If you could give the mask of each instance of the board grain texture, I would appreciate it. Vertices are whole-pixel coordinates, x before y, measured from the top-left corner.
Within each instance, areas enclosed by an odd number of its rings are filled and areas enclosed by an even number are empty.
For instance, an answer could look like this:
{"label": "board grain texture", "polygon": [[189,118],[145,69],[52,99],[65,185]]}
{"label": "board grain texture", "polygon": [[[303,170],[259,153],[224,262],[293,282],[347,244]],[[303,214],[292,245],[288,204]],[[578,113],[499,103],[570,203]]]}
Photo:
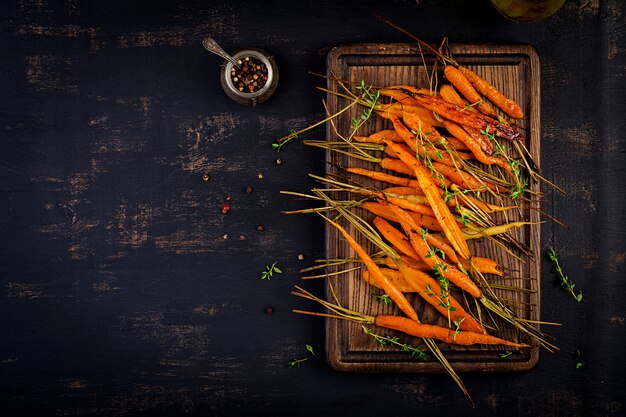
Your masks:
{"label": "board grain texture", "polygon": [[[527,117],[517,122],[524,136],[524,142],[536,163],[540,164],[540,90],[539,61],[536,51],[528,45],[450,45],[451,54],[459,64],[472,69],[521,106]],[[422,54],[416,44],[372,44],[337,45],[327,56],[327,70],[329,90],[338,91],[338,84],[332,77],[358,84],[363,80],[366,84],[384,86],[408,84],[429,87],[429,74],[435,61],[434,55]],[[498,291],[498,295],[510,302],[521,318],[536,321],[540,319],[540,231],[539,200],[534,198],[532,208],[526,207],[507,214],[509,221],[521,221],[533,223],[513,231],[513,236],[529,249],[530,255],[508,253],[499,246],[485,239],[469,241],[472,254],[496,259],[508,274],[501,283],[521,288],[527,292]],[[361,324],[327,318],[326,323],[326,346],[327,360],[334,369],[355,372],[442,372],[444,368],[433,358],[422,361],[400,350],[373,344],[370,336],[365,333]],[[504,361],[499,356],[506,348],[494,346],[480,346],[462,347],[441,344],[441,349],[457,371],[526,371],[535,366],[539,358],[539,346],[533,342],[532,347],[516,351]],[[398,314],[396,306],[383,306],[375,301],[372,295],[373,287],[363,281],[357,269],[327,280],[326,297],[337,295],[342,305],[367,314]],[[353,251],[333,226],[326,228],[326,254],[329,259],[355,257]],[[344,167],[353,166],[376,169],[375,164],[327,151],[328,173],[341,173]],[[445,318],[440,316],[432,307],[413,294],[409,296],[422,322],[447,325]],[[350,132],[352,118],[358,117],[363,108],[356,107],[337,117],[335,124],[339,132]],[[500,320],[496,320],[499,326],[490,333],[514,341],[531,342]],[[367,135],[384,128],[389,128],[389,122],[379,116],[358,130],[358,135]],[[330,115],[336,113],[350,102],[329,92],[327,97]],[[400,336],[400,341],[414,346],[420,344],[420,339],[376,328],[375,333]],[[346,229],[359,237],[360,242],[371,254],[377,250],[347,223]],[[382,188],[383,183],[361,177],[351,176],[362,184]],[[371,221],[374,215],[358,207],[354,211],[364,219]],[[327,129],[327,140],[336,140],[334,129],[330,125]],[[537,194],[540,190],[540,184],[531,181],[530,191]],[[507,221],[502,214],[493,217],[496,223]],[[440,67],[437,83],[445,83]],[[347,199],[360,198],[354,195]]]}

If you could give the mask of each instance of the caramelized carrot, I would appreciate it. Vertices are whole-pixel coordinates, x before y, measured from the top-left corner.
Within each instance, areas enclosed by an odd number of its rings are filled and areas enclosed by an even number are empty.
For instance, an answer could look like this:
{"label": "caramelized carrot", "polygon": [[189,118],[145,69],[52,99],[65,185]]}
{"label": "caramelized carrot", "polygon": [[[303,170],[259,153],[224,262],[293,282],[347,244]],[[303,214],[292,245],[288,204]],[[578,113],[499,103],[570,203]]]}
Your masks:
{"label": "caramelized carrot", "polygon": [[[365,202],[361,204],[362,208],[370,212],[387,220],[395,222],[399,222],[398,217],[387,206],[380,203],[372,202]],[[416,213],[408,212],[408,214],[418,226],[434,231],[442,231],[442,228],[434,217],[423,215]]]}
{"label": "caramelized carrot", "polygon": [[373,171],[362,168],[354,167],[348,167],[345,171],[355,174],[365,176],[372,179],[396,185],[412,187],[419,187],[419,183],[417,180],[395,176],[378,171]]}
{"label": "caramelized carrot", "polygon": [[415,170],[415,174],[422,190],[428,199],[438,221],[441,225],[446,236],[456,251],[459,256],[466,259],[470,257],[470,252],[457,223],[443,199],[439,191],[433,182],[429,172],[420,164],[416,162],[413,156],[403,151],[390,141],[385,141],[385,144],[395,150],[398,150],[400,158]]}
{"label": "caramelized carrot", "polygon": [[[450,295],[442,295],[440,286],[437,281],[424,272],[411,268],[399,261],[399,270],[384,268],[380,269],[390,282],[393,282],[398,289],[405,293],[417,293],[445,317],[449,317],[453,321],[459,324],[459,329],[481,334],[485,334],[486,332],[483,326],[466,311],[456,299]],[[375,286],[377,286],[368,271],[363,271],[362,276],[364,280]]]}
{"label": "caramelized carrot", "polygon": [[503,191],[500,187],[491,183],[481,182],[471,175],[460,169],[444,164],[437,162],[432,162],[432,166],[436,171],[464,189],[471,190],[483,190],[490,189],[497,192]]}
{"label": "caramelized carrot", "polygon": [[407,105],[401,102],[397,102],[390,104],[380,104],[376,109],[378,114],[382,117],[387,118],[391,115],[402,117],[404,112],[417,114],[421,119],[435,127],[442,127],[441,123],[434,115],[432,111],[427,109],[422,106]]}
{"label": "caramelized carrot", "polygon": [[483,344],[490,345],[501,345],[513,347],[529,347],[525,344],[512,342],[489,335],[465,331],[457,332],[451,329],[438,326],[420,323],[400,316],[382,315],[378,315],[374,317],[374,324],[381,327],[397,330],[416,337],[436,339],[450,344],[463,345]]}
{"label": "caramelized carrot", "polygon": [[412,169],[405,164],[405,163],[398,159],[392,158],[383,158],[379,163],[382,168],[393,171],[403,174],[412,176],[413,174]]}
{"label": "caramelized carrot", "polygon": [[449,103],[443,100],[432,97],[418,96],[421,105],[445,118],[456,122],[465,126],[470,126],[479,129],[494,132],[497,137],[501,137],[511,141],[522,139],[520,132],[515,128],[487,116],[471,112],[464,111],[457,109],[455,105]]}
{"label": "caramelized carrot", "polygon": [[460,72],[467,78],[477,91],[484,95],[506,114],[514,118],[524,118],[524,113],[517,103],[503,95],[503,94],[485,80],[472,71],[460,65],[459,67]]}
{"label": "caramelized carrot", "polygon": [[382,139],[387,139],[396,142],[403,142],[402,138],[400,138],[394,130],[390,129],[386,130],[381,130],[372,134],[368,136],[354,136],[354,139],[359,142],[376,143],[382,143]]}
{"label": "caramelized carrot", "polygon": [[[444,75],[461,93],[469,102],[470,105],[474,105],[483,113],[489,116],[496,116],[497,114],[495,110],[485,101],[483,99],[470,82],[460,70],[452,66],[446,66],[444,69]],[[449,94],[449,91],[444,91],[441,96],[445,98],[444,94]],[[461,103],[461,107],[464,108],[465,103]]]}
{"label": "caramelized carrot", "polygon": [[380,217],[376,217],[373,221],[374,225],[385,239],[391,243],[393,247],[397,249],[400,252],[413,259],[419,259],[418,255],[406,236],[401,232],[395,228],[384,219]]}
{"label": "caramelized carrot", "polygon": [[483,151],[479,143],[475,142],[473,138],[463,129],[455,123],[447,121],[444,121],[445,128],[453,135],[464,143],[466,144],[477,160],[485,164],[490,165],[494,164],[499,166],[509,173],[511,173],[512,169],[509,163],[508,163],[502,158],[486,155]]}
{"label": "caramelized carrot", "polygon": [[493,274],[500,276],[505,276],[504,271],[499,268],[501,266],[494,260],[489,258],[479,257],[474,256],[469,260],[460,259],[460,263],[466,270],[470,270],[470,262],[475,269],[482,273],[486,273]]}
{"label": "caramelized carrot", "polygon": [[411,320],[417,321],[418,317],[410,302],[406,298],[385,276],[377,265],[352,236],[342,227],[337,223],[325,217],[326,220],[338,230],[365,265],[376,281],[389,297],[395,302],[399,309],[405,313]]}
{"label": "caramelized carrot", "polygon": [[413,247],[420,258],[433,269],[438,271],[441,275],[471,295],[476,298],[480,298],[483,294],[473,281],[464,273],[453,266],[444,263],[438,255],[432,251],[428,244],[420,232],[420,227],[414,223],[404,210],[396,206],[388,205],[397,216],[403,229],[408,236]]}
{"label": "caramelized carrot", "polygon": [[[445,100],[469,111],[476,111],[474,107],[465,107],[466,102],[461,98],[453,87],[449,85],[443,85],[440,89],[441,96]],[[472,127],[464,126],[464,130],[478,143],[485,154],[492,155],[495,151],[495,147],[493,143],[480,134],[480,130]]]}

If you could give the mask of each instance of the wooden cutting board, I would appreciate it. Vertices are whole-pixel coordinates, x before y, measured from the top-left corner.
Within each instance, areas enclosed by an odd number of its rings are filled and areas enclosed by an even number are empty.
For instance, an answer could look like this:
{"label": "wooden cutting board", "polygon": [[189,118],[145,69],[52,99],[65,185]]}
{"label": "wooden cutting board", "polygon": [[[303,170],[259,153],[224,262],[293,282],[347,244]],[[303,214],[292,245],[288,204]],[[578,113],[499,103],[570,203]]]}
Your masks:
{"label": "wooden cutting board", "polygon": [[[539,61],[535,49],[527,45],[504,46],[484,45],[450,45],[450,50],[457,62],[473,70],[519,104],[525,112],[527,118],[517,123],[525,136],[524,141],[534,160],[540,162],[540,94]],[[433,55],[421,54],[416,44],[352,44],[333,48],[327,58],[328,88],[337,92],[339,87],[332,77],[357,83],[362,80],[371,85],[409,84],[429,87],[428,74],[435,61]],[[372,343],[372,338],[364,332],[361,324],[333,319],[326,319],[326,353],[329,364],[336,370],[356,372],[442,372],[442,367],[430,354],[428,360],[421,361],[397,348]],[[536,224],[515,230],[513,235],[530,249],[531,257],[523,256],[519,259],[507,253],[492,243],[483,239],[470,242],[473,255],[493,257],[510,272],[503,283],[525,289],[525,292],[501,292],[518,310],[518,315],[526,319],[538,320],[540,315],[540,225]],[[461,347],[442,344],[441,349],[457,371],[525,371],[536,365],[539,358],[539,347],[534,342],[531,348],[515,351],[506,358],[501,358],[506,348],[478,346]],[[399,314],[395,306],[384,306],[374,300],[371,286],[364,282],[357,271],[329,278],[326,287],[326,296],[332,300],[335,295],[343,306],[368,314]],[[347,243],[340,238],[334,228],[326,226],[326,258],[345,258],[355,256]],[[328,173],[336,173],[341,167],[362,166],[374,170],[374,165],[335,153],[327,152]],[[414,296],[409,296],[423,322],[446,324],[433,308]],[[362,114],[363,108],[355,108],[335,119],[336,128],[343,132],[349,132],[352,118]],[[369,326],[377,334],[399,337],[401,343],[417,346],[421,340],[403,334]],[[529,341],[502,322],[502,327],[489,333],[511,340]],[[540,220],[537,210],[519,209],[511,218],[536,223]],[[387,121],[377,117],[358,132],[365,135],[389,126]],[[345,107],[349,101],[328,93],[327,102],[331,114]],[[369,221],[374,217],[361,208],[355,208],[358,214]],[[361,237],[360,241],[370,253],[375,252],[374,246]],[[333,128],[327,127],[327,140],[337,140]],[[384,184],[361,178],[360,182],[380,187]],[[438,84],[445,83],[440,66]],[[539,184],[531,184],[531,191],[539,192]],[[496,220],[504,221],[503,216],[496,216]]]}

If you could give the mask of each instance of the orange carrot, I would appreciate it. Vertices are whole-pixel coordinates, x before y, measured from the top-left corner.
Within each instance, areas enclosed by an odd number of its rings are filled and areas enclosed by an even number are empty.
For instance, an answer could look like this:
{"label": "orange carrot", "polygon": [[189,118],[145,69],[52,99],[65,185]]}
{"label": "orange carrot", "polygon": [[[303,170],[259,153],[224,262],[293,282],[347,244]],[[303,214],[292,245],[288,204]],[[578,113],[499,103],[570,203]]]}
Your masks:
{"label": "orange carrot", "polygon": [[482,149],[479,143],[475,142],[473,138],[465,130],[455,123],[447,121],[444,121],[445,128],[453,135],[467,145],[467,146],[476,158],[476,159],[485,164],[490,165],[494,164],[499,166],[509,173],[511,173],[512,169],[509,163],[508,163],[502,158],[486,155]]}
{"label": "orange carrot", "polygon": [[[395,222],[399,222],[398,217],[387,206],[380,203],[372,202],[365,202],[361,204],[362,208],[370,212],[387,220]],[[442,228],[434,217],[423,215],[416,213],[408,212],[408,214],[418,226],[434,231],[442,231]]]}
{"label": "orange carrot", "polygon": [[346,171],[351,173],[368,177],[372,179],[396,185],[412,187],[419,187],[419,182],[416,180],[400,177],[395,176],[378,171],[373,171],[362,168],[355,167],[346,168]]}
{"label": "orange carrot", "polygon": [[436,119],[432,111],[427,109],[422,106],[407,105],[401,102],[396,102],[391,104],[382,104],[377,107],[377,112],[381,117],[388,118],[391,114],[402,118],[403,112],[413,113],[417,114],[423,120],[433,126],[442,127],[440,121]]}
{"label": "orange carrot", "polygon": [[496,185],[489,183],[480,181],[471,175],[460,169],[444,164],[437,162],[432,162],[432,165],[438,173],[444,176],[456,184],[465,189],[483,191],[487,189],[490,189],[497,192],[503,192],[502,188]]}
{"label": "orange carrot", "polygon": [[412,171],[414,171],[409,167],[405,163],[398,159],[392,158],[383,158],[379,163],[382,168],[400,173],[407,175],[413,175]]}
{"label": "orange carrot", "polygon": [[[485,101],[481,97],[476,90],[462,72],[456,68],[451,66],[446,66],[444,69],[444,75],[461,93],[469,102],[470,105],[476,105],[481,112],[489,116],[496,116],[497,114],[495,110]],[[444,94],[449,92],[447,91],[441,95],[445,98]],[[462,103],[460,107],[464,108],[464,103]]]}
{"label": "orange carrot", "polygon": [[382,143],[382,139],[386,139],[391,140],[395,142],[403,142],[402,138],[400,138],[394,130],[388,129],[390,130],[381,130],[372,134],[368,136],[354,136],[354,139],[359,142],[378,143]]}
{"label": "orange carrot", "polygon": [[387,193],[391,193],[401,195],[423,195],[423,192],[418,188],[407,187],[403,187],[397,186],[399,187],[388,187],[383,189],[383,192]]}
{"label": "orange carrot", "polygon": [[[410,293],[416,292],[406,281],[399,271],[388,268],[381,268],[382,272],[391,283],[400,291],[405,294]],[[380,288],[377,282],[366,269],[361,274],[362,279],[371,285],[375,287]]]}
{"label": "orange carrot", "polygon": [[494,260],[489,258],[479,257],[474,256],[469,260],[460,259],[460,263],[466,270],[470,270],[470,262],[475,269],[482,273],[486,273],[493,274],[500,276],[504,276],[505,275],[504,271],[499,268],[501,266]]}
{"label": "orange carrot", "polygon": [[[425,143],[421,140],[416,138],[414,134],[405,127],[398,117],[393,116],[390,118],[397,133],[404,141],[408,147],[419,155],[419,156],[438,161],[447,165],[454,166],[456,165],[454,159],[448,152],[437,149],[430,143]],[[426,133],[437,131],[433,128],[426,127],[433,130],[422,131],[424,136],[427,136]],[[435,142],[437,140],[436,135],[433,134],[433,137],[427,140]],[[467,156],[462,153],[458,155]]]}
{"label": "orange carrot", "polygon": [[523,118],[524,114],[519,105],[505,96],[492,85],[472,71],[460,65],[459,67],[460,72],[467,78],[477,91],[485,96],[494,103],[494,104],[508,115],[514,118]]}
{"label": "orange carrot", "polygon": [[512,342],[489,335],[465,331],[456,332],[454,330],[434,325],[424,324],[400,316],[382,315],[378,315],[374,317],[374,324],[384,328],[397,330],[416,337],[436,339],[450,344],[463,345],[483,344],[490,345],[501,345],[520,348],[529,346],[525,344]]}
{"label": "orange carrot", "polygon": [[520,132],[514,127],[505,124],[488,116],[460,110],[454,105],[443,100],[432,97],[421,96],[417,98],[421,105],[445,118],[456,122],[465,126],[470,126],[475,128],[492,132],[497,136],[512,141],[518,140],[522,138]]}
{"label": "orange carrot", "polygon": [[438,255],[432,251],[422,234],[421,228],[413,222],[406,212],[397,206],[389,205],[391,209],[397,216],[403,229],[408,236],[413,247],[420,258],[433,269],[438,271],[444,277],[474,297],[479,299],[482,295],[482,292],[470,278],[470,277],[453,266],[444,263]]}
{"label": "orange carrot", "polygon": [[[376,217],[372,222],[382,235],[384,237],[398,250],[409,257],[416,260],[420,259],[418,254],[416,253],[407,236],[395,228],[384,219],[380,217]],[[450,262],[454,263],[458,263],[458,258],[451,247],[435,235],[428,233],[424,235],[428,244],[442,251]]]}
{"label": "orange carrot", "polygon": [[401,159],[415,170],[415,174],[422,190],[428,199],[438,221],[441,225],[446,236],[460,257],[467,259],[470,257],[470,252],[457,223],[434,183],[431,178],[429,171],[423,166],[417,162],[413,156],[403,151],[393,143],[389,141],[385,141],[386,145],[399,152],[400,159]]}
{"label": "orange carrot", "polygon": [[385,292],[410,319],[415,321],[419,320],[417,314],[407,299],[384,275],[376,264],[371,258],[352,236],[342,227],[337,223],[325,217],[326,220],[338,230],[363,262],[376,281]]}
{"label": "orange carrot", "polygon": [[376,217],[373,221],[374,225],[385,239],[389,241],[399,252],[404,254],[413,259],[419,259],[418,255],[406,236],[401,232],[395,228],[384,219],[380,217]]}
{"label": "orange carrot", "polygon": [[378,90],[382,96],[389,97],[398,102],[402,102],[403,104],[412,105],[418,105],[417,101],[407,92],[401,89],[397,88],[390,87],[392,88],[382,88]]}
{"label": "orange carrot", "polygon": [[[459,328],[463,330],[483,334],[487,333],[482,325],[468,313],[453,296],[446,294],[442,295],[441,288],[435,279],[423,272],[409,267],[400,262],[400,270],[385,268],[381,268],[381,270],[388,280],[393,283],[400,290],[405,293],[409,293],[416,292],[444,316],[459,324]],[[362,276],[365,281],[375,286],[377,286],[368,271],[363,271]]]}
{"label": "orange carrot", "polygon": [[[453,87],[449,85],[443,85],[440,89],[441,94],[443,99],[462,108],[465,108],[469,111],[476,111],[474,107],[465,107],[466,104]],[[480,130],[472,127],[464,126],[464,128],[471,137],[478,143],[485,154],[492,155],[495,151],[495,147],[493,143],[480,134]]]}
{"label": "orange carrot", "polygon": [[428,233],[425,235],[427,243],[431,246],[438,249],[442,251],[445,255],[448,262],[454,264],[458,263],[459,259],[453,249],[453,248],[437,236],[430,233]]}

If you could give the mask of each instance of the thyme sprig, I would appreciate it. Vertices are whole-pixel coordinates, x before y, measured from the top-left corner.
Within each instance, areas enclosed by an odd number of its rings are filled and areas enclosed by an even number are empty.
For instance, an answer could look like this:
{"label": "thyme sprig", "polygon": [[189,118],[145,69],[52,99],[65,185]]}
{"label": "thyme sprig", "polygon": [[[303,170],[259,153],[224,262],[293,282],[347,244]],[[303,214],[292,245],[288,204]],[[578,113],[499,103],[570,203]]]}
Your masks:
{"label": "thyme sprig", "polygon": [[577,294],[574,289],[575,285],[571,279],[565,274],[557,256],[556,252],[552,248],[547,251],[547,255],[553,263],[556,271],[559,277],[562,288],[569,292],[575,298],[577,302],[581,302],[583,298],[583,293],[579,290]]}
{"label": "thyme sprig", "polygon": [[425,349],[422,344],[415,346],[410,345],[401,343],[397,336],[391,337],[379,335],[373,332],[365,326],[361,326],[366,334],[372,337],[372,343],[377,343],[384,347],[384,346],[393,345],[398,346],[402,351],[409,352],[412,356],[416,357],[420,360],[424,361],[428,359],[428,357],[425,352]]}
{"label": "thyme sprig", "polygon": [[[304,362],[306,362],[309,358],[310,357],[305,357],[303,358],[294,358],[291,360],[287,362],[288,367],[291,368],[300,368]],[[314,350],[312,346],[306,343],[305,348],[313,357],[315,354]]]}
{"label": "thyme sprig", "polygon": [[261,272],[261,280],[271,280],[272,277],[274,273],[278,274],[282,274],[282,270],[277,266],[276,267],[278,260],[271,265],[265,265],[266,269],[265,270]]}

